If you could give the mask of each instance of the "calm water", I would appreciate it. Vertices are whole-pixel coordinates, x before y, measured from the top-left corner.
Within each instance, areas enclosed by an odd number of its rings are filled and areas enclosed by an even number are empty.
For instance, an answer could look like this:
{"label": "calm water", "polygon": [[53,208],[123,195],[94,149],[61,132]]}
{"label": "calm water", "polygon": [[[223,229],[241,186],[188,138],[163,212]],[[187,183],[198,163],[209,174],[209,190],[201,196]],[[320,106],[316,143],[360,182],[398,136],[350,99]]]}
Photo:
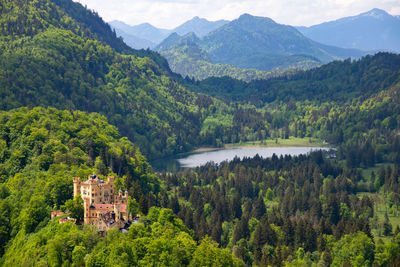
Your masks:
{"label": "calm water", "polygon": [[184,154],[179,157],[159,160],[151,162],[151,164],[156,171],[162,171],[162,170],[174,172],[182,168],[192,168],[200,166],[212,161],[218,164],[224,161],[233,159],[237,157],[241,158],[246,157],[253,157],[257,154],[264,158],[271,157],[275,153],[277,156],[289,154],[293,156],[302,154],[306,154],[314,150],[329,150],[329,148],[323,147],[264,147],[262,148],[239,148],[225,149],[205,152]]}

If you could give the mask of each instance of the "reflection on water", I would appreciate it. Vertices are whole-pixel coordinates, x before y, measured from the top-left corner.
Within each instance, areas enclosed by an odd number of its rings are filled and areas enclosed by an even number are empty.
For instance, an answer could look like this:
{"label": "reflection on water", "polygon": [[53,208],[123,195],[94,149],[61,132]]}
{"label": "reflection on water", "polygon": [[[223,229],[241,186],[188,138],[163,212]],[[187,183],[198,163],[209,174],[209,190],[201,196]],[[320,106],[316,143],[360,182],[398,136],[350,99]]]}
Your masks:
{"label": "reflection on water", "polygon": [[151,162],[151,164],[156,171],[163,171],[174,172],[187,167],[192,168],[200,166],[212,161],[218,164],[227,160],[232,160],[236,157],[242,158],[245,157],[253,157],[257,154],[264,158],[272,157],[273,153],[279,156],[288,154],[293,156],[302,154],[306,154],[312,151],[319,150],[328,150],[331,148],[321,147],[265,147],[259,148],[255,147],[253,148],[239,148],[225,149],[214,151],[186,154],[173,158],[163,159]]}

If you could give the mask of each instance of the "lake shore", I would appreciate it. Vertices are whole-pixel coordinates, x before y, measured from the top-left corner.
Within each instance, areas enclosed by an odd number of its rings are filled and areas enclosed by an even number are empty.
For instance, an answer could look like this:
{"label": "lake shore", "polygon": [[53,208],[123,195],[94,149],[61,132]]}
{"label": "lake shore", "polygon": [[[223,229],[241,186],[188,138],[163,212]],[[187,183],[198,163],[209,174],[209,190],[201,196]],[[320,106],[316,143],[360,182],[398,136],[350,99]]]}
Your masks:
{"label": "lake shore", "polygon": [[326,147],[330,146],[330,145],[321,140],[313,138],[301,138],[291,137],[288,139],[280,139],[282,138],[274,139],[268,139],[260,141],[251,141],[240,143],[234,143],[226,144],[222,147],[200,147],[194,150],[188,153],[199,153],[215,151],[226,149],[239,148],[254,148],[277,147]]}
{"label": "lake shore", "polygon": [[331,145],[321,140],[313,138],[299,138],[291,137],[288,139],[280,139],[282,138],[274,139],[270,139],[259,141],[251,141],[242,143],[226,144],[225,143],[224,148],[253,148],[276,147],[327,147]]}
{"label": "lake shore", "polygon": [[208,152],[221,150],[225,148],[225,147],[200,147],[194,150],[189,152],[190,153],[197,153]]}

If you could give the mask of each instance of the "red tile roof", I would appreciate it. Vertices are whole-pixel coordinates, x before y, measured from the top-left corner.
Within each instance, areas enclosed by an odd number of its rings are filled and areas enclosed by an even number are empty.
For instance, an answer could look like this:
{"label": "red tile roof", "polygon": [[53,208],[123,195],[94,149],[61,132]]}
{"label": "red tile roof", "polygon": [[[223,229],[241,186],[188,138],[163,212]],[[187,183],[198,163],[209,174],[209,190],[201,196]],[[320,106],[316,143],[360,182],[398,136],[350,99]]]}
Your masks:
{"label": "red tile roof", "polygon": [[92,209],[104,211],[113,211],[114,209],[114,205],[112,204],[92,204],[90,207],[90,209]]}

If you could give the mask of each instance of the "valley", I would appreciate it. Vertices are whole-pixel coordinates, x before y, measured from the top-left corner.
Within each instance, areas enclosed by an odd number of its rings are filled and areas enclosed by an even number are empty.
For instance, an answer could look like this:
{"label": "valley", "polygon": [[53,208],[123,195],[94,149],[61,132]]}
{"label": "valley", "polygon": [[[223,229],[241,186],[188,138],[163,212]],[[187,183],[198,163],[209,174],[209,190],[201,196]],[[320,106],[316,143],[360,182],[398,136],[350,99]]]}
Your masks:
{"label": "valley", "polygon": [[[307,37],[294,27],[277,23],[269,18],[245,14],[234,20],[208,21],[197,17],[174,29],[178,34],[146,24],[134,27],[118,22],[107,25],[98,13],[70,0],[3,0],[0,6],[0,266],[399,266],[400,259],[400,54],[382,51],[370,54],[355,47],[342,48],[320,43]],[[105,188],[88,194],[86,180],[82,190],[74,189],[75,177],[88,177],[88,182]],[[117,36],[136,31],[131,40],[137,48]],[[386,15],[377,9],[363,15],[367,18]],[[159,52],[143,48],[139,45],[150,45]],[[61,217],[53,217],[54,211],[62,211]],[[117,26],[124,28],[124,33],[114,30]],[[86,195],[85,203],[78,191]]]}

